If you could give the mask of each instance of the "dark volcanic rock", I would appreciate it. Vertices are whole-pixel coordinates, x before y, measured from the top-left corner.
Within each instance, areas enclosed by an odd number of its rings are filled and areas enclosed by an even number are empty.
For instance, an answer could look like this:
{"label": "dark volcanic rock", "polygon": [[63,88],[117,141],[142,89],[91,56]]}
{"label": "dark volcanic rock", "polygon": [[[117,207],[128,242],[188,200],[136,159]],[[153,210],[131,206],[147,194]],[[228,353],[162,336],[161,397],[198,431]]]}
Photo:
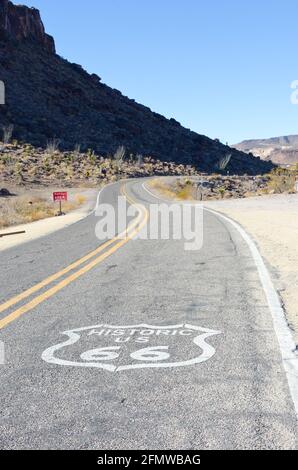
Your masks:
{"label": "dark volcanic rock", "polygon": [[8,189],[4,188],[0,189],[0,197],[7,197],[12,196],[12,195]]}
{"label": "dark volcanic rock", "polygon": [[232,156],[227,170],[233,173],[248,174],[266,173],[274,167],[270,162],[265,162],[184,128],[174,119],[169,120],[146,107],[124,96],[118,91],[103,84],[98,76],[90,75],[77,64],[72,64],[53,53],[55,44],[44,32],[44,28],[37,10],[13,5],[6,0],[0,0],[1,22],[2,28],[7,34],[2,34],[0,40],[0,79],[6,84],[6,106],[0,106],[0,126],[14,124],[14,138],[40,146],[45,146],[49,139],[57,138],[61,140],[61,149],[73,149],[76,144],[80,144],[82,149],[90,148],[103,155],[114,152],[119,145],[124,145],[129,153],[141,154],[165,161],[194,165],[198,169],[208,172],[217,170],[219,161],[228,154]]}
{"label": "dark volcanic rock", "polygon": [[54,39],[50,36],[46,34],[40,15],[39,10],[20,5],[15,5],[8,0],[0,0],[0,37],[6,37],[12,40],[21,41],[25,39],[29,39],[36,42],[49,52],[55,53],[55,46]]}

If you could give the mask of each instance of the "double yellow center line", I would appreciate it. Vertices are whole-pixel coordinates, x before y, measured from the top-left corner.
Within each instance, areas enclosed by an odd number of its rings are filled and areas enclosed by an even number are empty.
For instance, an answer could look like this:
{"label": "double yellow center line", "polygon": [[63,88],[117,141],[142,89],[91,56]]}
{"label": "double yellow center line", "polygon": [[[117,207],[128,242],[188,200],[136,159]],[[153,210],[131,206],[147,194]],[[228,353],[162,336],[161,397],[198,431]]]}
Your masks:
{"label": "double yellow center line", "polygon": [[[138,205],[139,214],[133,222],[128,226],[126,230],[112,239],[106,242],[95,250],[89,253],[63,269],[40,282],[34,286],[14,297],[0,305],[0,313],[4,312],[25,299],[39,292],[40,290],[69,273],[88,261],[92,260],[81,268],[77,270],[46,291],[38,295],[28,302],[0,320],[0,331],[22,315],[33,309],[85,274],[93,268],[103,262],[104,260],[117,251],[135,236],[147,223],[149,215],[145,207]],[[121,186],[121,192],[133,206],[137,203],[129,197],[124,186]]]}

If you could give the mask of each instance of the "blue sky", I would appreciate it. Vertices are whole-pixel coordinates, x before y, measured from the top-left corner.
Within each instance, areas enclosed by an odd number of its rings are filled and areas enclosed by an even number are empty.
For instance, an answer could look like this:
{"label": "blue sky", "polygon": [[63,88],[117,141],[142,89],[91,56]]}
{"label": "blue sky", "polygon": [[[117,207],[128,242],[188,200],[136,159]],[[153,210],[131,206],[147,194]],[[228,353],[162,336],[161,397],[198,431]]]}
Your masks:
{"label": "blue sky", "polygon": [[198,132],[231,144],[249,138],[261,138],[298,133],[298,106],[291,105],[291,81],[298,79],[298,0],[87,0],[82,1],[60,0],[19,0],[18,2],[40,9],[48,33],[54,35],[58,53],[69,60],[83,65],[85,69],[102,77],[103,82],[168,117],[173,117],[185,126]]}

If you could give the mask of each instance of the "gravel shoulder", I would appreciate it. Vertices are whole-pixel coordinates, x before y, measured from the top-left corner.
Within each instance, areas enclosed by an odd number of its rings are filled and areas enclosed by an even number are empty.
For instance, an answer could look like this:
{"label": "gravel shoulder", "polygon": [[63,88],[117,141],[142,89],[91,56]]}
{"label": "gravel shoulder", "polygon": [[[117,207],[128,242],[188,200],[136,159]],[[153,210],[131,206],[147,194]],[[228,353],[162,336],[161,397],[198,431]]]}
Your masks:
{"label": "gravel shoulder", "polygon": [[289,324],[294,333],[294,338],[298,344],[298,293],[297,289],[298,281],[298,246],[297,242],[298,228],[298,194],[292,195],[274,195],[241,199],[206,202],[204,205],[218,211],[230,217],[242,225],[254,239],[258,245],[262,255],[271,269],[272,278],[281,297],[285,308]]}

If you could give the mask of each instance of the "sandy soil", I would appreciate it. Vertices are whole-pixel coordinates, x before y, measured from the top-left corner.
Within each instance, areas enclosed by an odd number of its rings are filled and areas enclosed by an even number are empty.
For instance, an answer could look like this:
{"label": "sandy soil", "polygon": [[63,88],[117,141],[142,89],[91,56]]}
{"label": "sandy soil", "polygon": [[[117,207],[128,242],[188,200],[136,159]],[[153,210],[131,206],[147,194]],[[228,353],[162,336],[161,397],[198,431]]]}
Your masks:
{"label": "sandy soil", "polygon": [[272,278],[285,306],[289,324],[294,333],[295,340],[298,344],[298,194],[291,195],[274,195],[241,199],[217,201],[205,203],[206,207],[210,207],[223,213],[232,218],[243,226],[256,242],[272,273]]}
{"label": "sandy soil", "polygon": [[[47,218],[26,224],[16,225],[6,228],[0,230],[0,234],[21,231],[25,231],[25,234],[14,235],[7,237],[0,237],[0,252],[7,249],[47,235],[72,224],[84,218],[94,209],[98,190],[92,189],[68,189],[69,197],[70,202],[77,194],[83,195],[86,201],[81,207],[68,213],[64,216]],[[34,190],[34,195],[38,194],[42,197],[48,196],[50,198],[53,190],[48,188],[46,189]],[[17,192],[16,188],[5,186],[12,192]]]}

